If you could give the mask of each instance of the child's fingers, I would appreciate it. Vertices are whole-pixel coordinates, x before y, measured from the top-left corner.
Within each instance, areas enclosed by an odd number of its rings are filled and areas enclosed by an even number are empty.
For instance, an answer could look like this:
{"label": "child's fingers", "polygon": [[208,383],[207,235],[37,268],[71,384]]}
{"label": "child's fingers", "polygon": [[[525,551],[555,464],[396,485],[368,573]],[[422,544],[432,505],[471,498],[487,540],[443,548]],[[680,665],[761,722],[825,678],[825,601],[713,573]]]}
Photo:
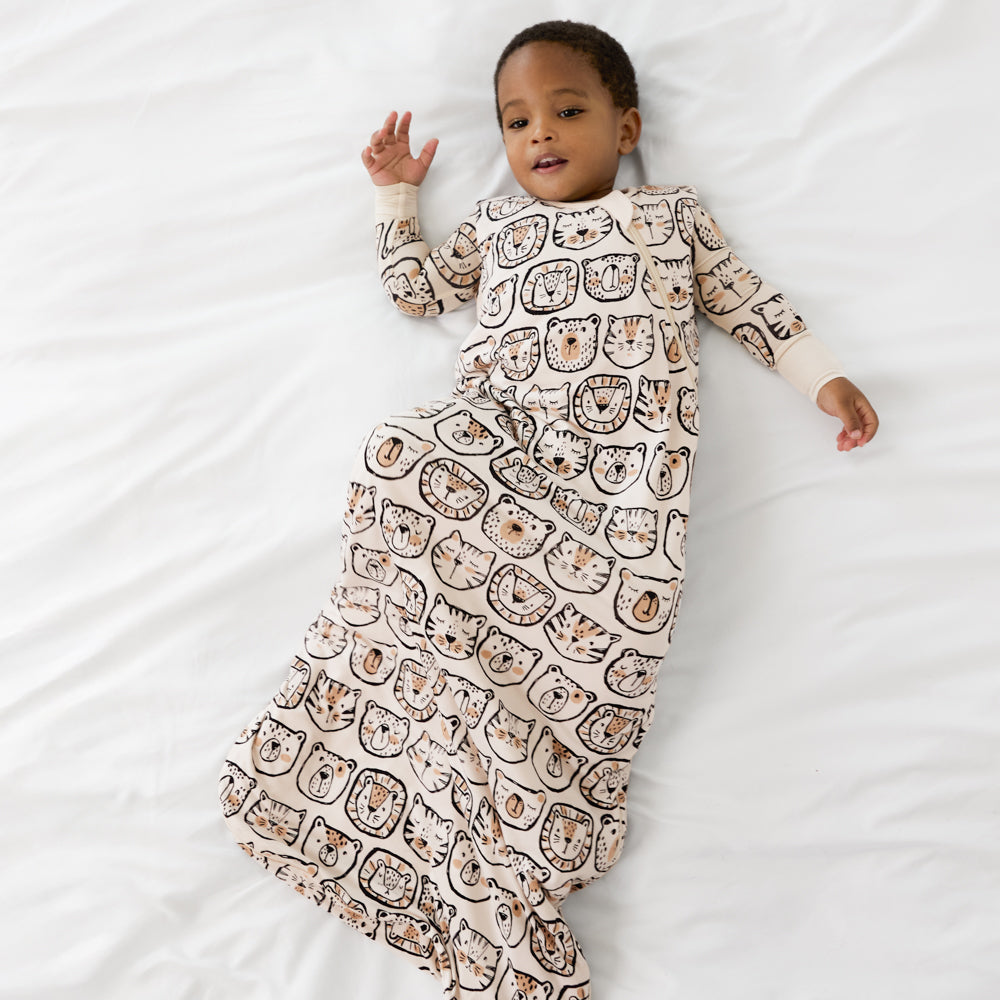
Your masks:
{"label": "child's fingers", "polygon": [[435,138],[428,141],[424,146],[418,158],[425,168],[429,168],[435,154],[439,141]]}

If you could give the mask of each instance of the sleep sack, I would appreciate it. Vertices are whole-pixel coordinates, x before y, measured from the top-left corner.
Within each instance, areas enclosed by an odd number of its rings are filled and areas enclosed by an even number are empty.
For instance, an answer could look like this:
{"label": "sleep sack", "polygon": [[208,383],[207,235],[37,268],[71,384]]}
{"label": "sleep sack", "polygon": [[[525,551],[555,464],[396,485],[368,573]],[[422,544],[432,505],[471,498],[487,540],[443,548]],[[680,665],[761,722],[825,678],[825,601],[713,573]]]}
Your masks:
{"label": "sleep sack", "polygon": [[478,321],[460,349],[450,393],[385,419],[369,433],[357,455],[345,505],[341,571],[328,600],[306,633],[279,690],[233,744],[221,774],[221,803],[230,830],[248,855],[315,904],[435,974],[446,998],[582,1000],[590,996],[588,963],[560,911],[565,897],[610,870],[622,853],[630,763],[653,719],[657,673],[673,632],[681,597],[691,481],[699,430],[696,308],[811,398],[842,369],[785,298],[737,258],[691,186],[631,187],[592,201],[559,205],[521,196],[483,200],[442,245],[432,250],[420,237],[414,186],[378,188],[377,241],[381,280],[392,301],[406,313],[432,316],[474,300]]}

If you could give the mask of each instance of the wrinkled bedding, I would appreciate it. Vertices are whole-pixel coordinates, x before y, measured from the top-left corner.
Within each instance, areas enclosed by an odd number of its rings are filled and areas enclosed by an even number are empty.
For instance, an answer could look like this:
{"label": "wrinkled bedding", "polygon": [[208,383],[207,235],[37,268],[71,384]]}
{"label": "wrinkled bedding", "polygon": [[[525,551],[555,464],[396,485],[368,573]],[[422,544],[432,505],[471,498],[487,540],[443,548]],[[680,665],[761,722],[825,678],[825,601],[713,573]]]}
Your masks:
{"label": "wrinkled bedding", "polygon": [[736,250],[792,299],[878,408],[883,427],[869,448],[839,455],[834,422],[702,319],[699,454],[688,534],[684,609],[657,684],[656,718],[631,768],[628,843],[616,868],[563,907],[589,962],[597,999],[739,1000],[992,999],[1000,986],[1000,694],[993,609],[1000,559],[997,379],[1000,359],[990,280],[997,253],[996,12],[984,2],[659,5],[441,4],[408,12],[389,5],[262,5],[43,0],[0,8],[0,283],[3,627],[0,774],[5,806],[0,998],[101,998],[437,997],[435,982],[401,958],[319,913],[247,863],[220,820],[216,775],[232,738],[282,681],[291,649],[327,595],[339,555],[344,490],[361,437],[387,415],[447,391],[469,312],[415,321],[386,304],[371,246],[372,192],[358,153],[391,106],[414,111],[414,138],[442,140],[420,201],[427,240],[440,242],[478,199],[511,193],[493,115],[489,78],[502,42],[535,19],[565,16],[598,21],[631,51],[639,79],[645,133],[618,181],[695,184]]}

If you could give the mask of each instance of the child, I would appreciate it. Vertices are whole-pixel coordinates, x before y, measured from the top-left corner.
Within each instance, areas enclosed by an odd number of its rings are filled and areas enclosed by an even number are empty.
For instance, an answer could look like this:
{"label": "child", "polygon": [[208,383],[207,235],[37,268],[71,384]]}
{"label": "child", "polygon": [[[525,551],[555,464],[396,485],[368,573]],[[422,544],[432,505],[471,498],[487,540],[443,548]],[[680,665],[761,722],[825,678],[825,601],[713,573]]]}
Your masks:
{"label": "child", "polygon": [[589,968],[560,911],[565,896],[607,872],[621,855],[630,760],[652,722],[658,666],[669,645],[680,602],[692,467],[698,438],[696,305],[760,361],[778,371],[840,421],[839,450],[865,445],[878,428],[875,411],[783,296],[737,258],[691,186],[614,188],[619,157],[635,148],[641,129],[633,67],[617,42],[592,26],[548,21],[516,35],[500,57],[494,80],[497,110],[511,171],[527,195],[483,200],[443,245],[431,251],[418,234],[416,193],[437,148],[432,139],[415,159],[409,152],[409,114],[390,114],[361,156],[377,190],[377,240],[382,282],[395,304],[409,314],[434,315],[475,299],[478,321],[459,352],[454,389],[445,397],[388,419],[371,432],[357,458],[345,513],[342,575],[277,694],[239,738],[223,769],[222,801],[227,821],[248,854],[316,903],[437,975],[446,996],[589,998]]}

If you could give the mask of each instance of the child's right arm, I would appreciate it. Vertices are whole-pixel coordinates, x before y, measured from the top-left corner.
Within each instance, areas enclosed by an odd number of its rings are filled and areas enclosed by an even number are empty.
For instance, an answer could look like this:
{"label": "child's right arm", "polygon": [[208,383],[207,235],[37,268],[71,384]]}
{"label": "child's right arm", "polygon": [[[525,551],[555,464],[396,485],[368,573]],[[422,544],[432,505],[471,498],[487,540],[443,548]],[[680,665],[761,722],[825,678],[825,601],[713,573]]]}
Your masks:
{"label": "child's right arm", "polygon": [[410,112],[397,119],[396,112],[391,112],[382,127],[373,134],[370,143],[362,152],[362,161],[376,187],[376,230],[381,281],[388,297],[399,310],[411,315],[436,315],[461,306],[475,297],[480,276],[480,259],[475,230],[476,213],[468,217],[440,247],[431,250],[421,237],[417,215],[417,189],[425,178],[438,144],[436,139],[429,139],[416,159],[411,155],[409,144]]}

